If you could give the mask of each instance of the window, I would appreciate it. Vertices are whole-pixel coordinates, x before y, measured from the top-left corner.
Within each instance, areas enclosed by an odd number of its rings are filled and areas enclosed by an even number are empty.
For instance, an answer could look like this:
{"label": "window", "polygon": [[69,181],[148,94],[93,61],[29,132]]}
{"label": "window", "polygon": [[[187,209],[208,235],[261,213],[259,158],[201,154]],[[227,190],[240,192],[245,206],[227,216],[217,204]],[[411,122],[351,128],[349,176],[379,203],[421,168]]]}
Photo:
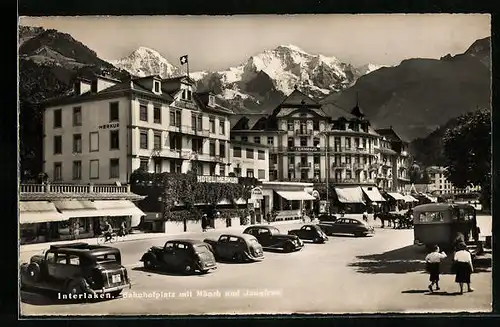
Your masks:
{"label": "window", "polygon": [[294,145],[294,138],[292,137],[288,137],[288,147],[293,147]]}
{"label": "window", "polygon": [[89,165],[89,178],[92,179],[98,179],[99,177],[99,160],[90,160]]}
{"label": "window", "polygon": [[240,177],[241,177],[241,168],[236,167],[235,166],[234,171],[235,176]]}
{"label": "window", "polygon": [[119,120],[119,103],[117,102],[111,102],[109,105],[109,110],[110,122],[117,121]]}
{"label": "window", "polygon": [[154,81],[154,92],[156,93],[160,93],[160,82],[158,81]]}
{"label": "window", "polygon": [[233,152],[233,157],[241,158],[241,148],[239,147],[234,147]]}
{"label": "window", "polygon": [[351,148],[351,139],[350,137],[346,137],[346,148],[349,149]]}
{"label": "window", "polygon": [[219,123],[220,133],[220,135],[225,135],[225,121],[221,120]]}
{"label": "window", "polygon": [[254,139],[254,143],[260,144],[261,142],[261,140],[259,136],[255,136]]}
{"label": "window", "polygon": [[258,169],[258,179],[265,179],[265,172],[267,172],[263,169]]}
{"label": "window", "polygon": [[71,265],[76,265],[76,266],[80,265],[80,258],[78,256],[74,255],[70,255],[69,257],[68,264]]}
{"label": "window", "polygon": [[241,139],[242,142],[248,142],[248,137],[246,136],[242,136]]}
{"label": "window", "polygon": [[90,132],[89,135],[89,152],[92,152],[99,151],[99,133],[97,132]]}
{"label": "window", "polygon": [[54,136],[54,154],[62,154],[62,136],[58,135],[59,136]]}
{"label": "window", "polygon": [[192,142],[192,151],[198,153],[198,154],[202,154],[203,152],[203,141],[200,139],[193,139]]}
{"label": "window", "polygon": [[198,116],[197,119],[197,129],[198,131],[202,131],[203,129],[202,116]]}
{"label": "window", "polygon": [[62,179],[62,163],[60,162],[55,162],[54,165],[54,175],[53,177],[54,181],[61,181]]}
{"label": "window", "polygon": [[319,146],[320,143],[320,139],[316,137],[313,139],[313,146],[315,147]]}
{"label": "window", "polygon": [[347,170],[346,173],[346,178],[348,179],[352,179],[352,172],[349,170]]}
{"label": "window", "polygon": [[170,138],[170,149],[173,150],[181,150],[181,140],[182,140],[180,136],[178,135],[171,135]]}
{"label": "window", "polygon": [[162,172],[162,160],[160,159],[155,159],[154,162],[154,173],[157,174]]}
{"label": "window", "polygon": [[154,107],[153,109],[154,119],[154,123],[159,124],[161,124],[161,107]]}
{"label": "window", "polygon": [[143,121],[148,121],[148,110],[147,105],[143,104],[141,104],[140,107],[140,120]]}
{"label": "window", "polygon": [[110,159],[110,178],[119,178],[119,159],[117,158],[115,159]]}
{"label": "window", "polygon": [[82,124],[82,116],[81,107],[74,107],[73,110],[73,126],[81,126]]}
{"label": "window", "polygon": [[209,167],[209,174],[210,176],[214,176],[215,174],[215,172],[216,164],[210,164]]}
{"label": "window", "polygon": [[209,125],[210,133],[215,133],[215,120],[214,118],[210,118],[209,121]]}
{"label": "window", "polygon": [[226,158],[226,148],[224,143],[220,143],[219,146],[219,156],[223,158]]}
{"label": "window", "polygon": [[290,155],[289,154],[288,159],[289,164],[295,164],[295,157],[294,155]]}
{"label": "window", "polygon": [[192,114],[192,119],[191,117],[192,122],[191,120],[192,130],[195,131],[196,129],[196,122],[197,124],[196,115],[194,114]]}
{"label": "window", "polygon": [[170,172],[182,173],[181,172],[181,163],[178,161],[170,161]]}
{"label": "window", "polygon": [[265,160],[265,151],[261,150],[258,150],[258,160]]}
{"label": "window", "polygon": [[161,139],[161,134],[157,133],[156,133],[154,135],[154,149],[160,149],[162,148]]}
{"label": "window", "polygon": [[247,147],[246,152],[246,158],[250,159],[254,159],[254,150],[252,149],[248,149]]}
{"label": "window", "polygon": [[54,118],[53,127],[56,128],[61,128],[62,126],[62,109],[58,109],[54,110]]}
{"label": "window", "polygon": [[315,131],[319,131],[319,127],[320,125],[319,121],[313,121],[313,130]]}
{"label": "window", "polygon": [[215,142],[211,141],[209,145],[209,154],[210,156],[214,156],[216,155],[215,153],[216,147]]}
{"label": "window", "polygon": [[274,145],[274,137],[270,136],[268,136],[267,140],[267,144],[270,145]]}
{"label": "window", "polygon": [[73,137],[73,153],[82,153],[82,135],[80,134],[74,134]]}
{"label": "window", "polygon": [[110,132],[110,149],[113,150],[119,149],[119,131],[117,130],[113,130],[111,131]]}
{"label": "window", "polygon": [[308,145],[307,142],[308,144],[307,139],[307,137],[300,137],[300,146],[304,146],[304,147]]}
{"label": "window", "polygon": [[224,165],[220,165],[219,170],[219,175],[221,176],[225,176],[225,167]]}
{"label": "window", "polygon": [[146,131],[141,131],[140,134],[140,149],[148,149],[148,132]]}
{"label": "window", "polygon": [[187,100],[191,100],[192,98],[192,91],[191,90],[187,90]]}
{"label": "window", "polygon": [[422,212],[421,214],[420,212],[419,219],[420,223],[442,222],[444,221],[444,218],[442,212]]}
{"label": "window", "polygon": [[170,110],[169,113],[170,126],[176,126],[175,121],[176,123],[176,115],[174,110]]}
{"label": "window", "polygon": [[318,155],[314,155],[313,160],[314,164],[319,164],[320,162],[320,156]]}
{"label": "window", "polygon": [[252,169],[247,169],[246,176],[246,177],[250,178],[254,178],[254,170]]}
{"label": "window", "polygon": [[288,130],[289,131],[293,131],[294,125],[294,123],[292,122],[288,122],[287,126]]}
{"label": "window", "polygon": [[81,161],[73,161],[73,180],[80,180],[81,178],[82,168]]}
{"label": "window", "polygon": [[270,162],[273,164],[277,164],[277,154],[271,154],[270,158]]}

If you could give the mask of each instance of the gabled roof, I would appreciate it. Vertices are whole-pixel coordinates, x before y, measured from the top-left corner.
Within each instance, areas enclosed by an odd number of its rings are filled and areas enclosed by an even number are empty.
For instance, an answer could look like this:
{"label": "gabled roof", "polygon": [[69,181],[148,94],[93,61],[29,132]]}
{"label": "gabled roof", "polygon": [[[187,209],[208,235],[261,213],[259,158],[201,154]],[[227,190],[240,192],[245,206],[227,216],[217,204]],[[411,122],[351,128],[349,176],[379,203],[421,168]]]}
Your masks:
{"label": "gabled roof", "polygon": [[326,104],[322,105],[322,111],[327,112],[329,117],[334,120],[337,120],[342,117],[346,119],[347,120],[349,120],[357,118],[357,117],[341,108],[332,103],[328,103],[330,104]]}
{"label": "gabled roof", "polygon": [[217,97],[214,96],[214,105],[209,105],[209,95],[214,95],[209,92],[203,92],[201,93],[193,93],[193,98],[201,109],[204,111],[211,111],[228,115],[232,115],[234,114],[233,110],[230,109],[223,106],[218,103],[217,102]]}
{"label": "gabled roof", "polygon": [[258,121],[264,118],[266,118],[265,115],[261,114],[243,114],[245,115],[238,114],[240,115],[235,115],[230,118],[231,128],[231,130],[250,130],[254,129],[255,126]]}
{"label": "gabled roof", "polygon": [[378,129],[376,129],[376,132],[380,135],[391,141],[402,142],[408,142],[404,140],[393,130],[392,126],[388,128]]}
{"label": "gabled roof", "polygon": [[283,100],[279,107],[286,106],[299,106],[303,105],[310,106],[315,106],[320,107],[321,105],[316,101],[311,98],[302,92],[295,88],[295,90]]}

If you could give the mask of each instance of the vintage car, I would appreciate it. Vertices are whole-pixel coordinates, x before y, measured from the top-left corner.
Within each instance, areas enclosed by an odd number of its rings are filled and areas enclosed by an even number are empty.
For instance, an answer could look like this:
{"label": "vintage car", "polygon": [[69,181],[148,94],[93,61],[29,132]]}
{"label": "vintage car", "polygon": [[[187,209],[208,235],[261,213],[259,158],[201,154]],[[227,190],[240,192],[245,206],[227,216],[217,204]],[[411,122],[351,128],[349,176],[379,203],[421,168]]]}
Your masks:
{"label": "vintage car", "polygon": [[262,246],[265,249],[281,249],[287,252],[291,252],[299,250],[305,245],[297,236],[293,235],[282,234],[276,227],[268,225],[254,225],[246,228],[242,233],[247,234],[254,236]]}
{"label": "vintage car", "polygon": [[333,214],[323,213],[324,214],[320,214],[318,218],[320,222],[326,221],[335,222],[338,218],[337,216]]}
{"label": "vintage car", "polygon": [[328,239],[327,235],[325,234],[321,228],[314,224],[306,224],[308,225],[304,225],[299,229],[292,230],[288,231],[288,235],[294,235],[298,236],[301,240],[307,240],[311,241],[315,243],[323,243],[327,241]]}
{"label": "vintage car", "polygon": [[197,271],[204,274],[217,268],[217,264],[214,256],[208,244],[198,240],[184,239],[168,240],[163,247],[153,246],[143,255],[140,261],[142,261],[145,269],[152,270],[156,269],[169,270],[191,274]]}
{"label": "vintage car", "polygon": [[363,221],[355,218],[340,218],[336,221],[331,223],[327,222],[322,222],[317,225],[328,235],[339,234],[351,234],[355,236],[365,236],[373,234],[375,232],[374,228]]}
{"label": "vintage car", "polygon": [[106,246],[92,245],[85,243],[70,243],[59,245],[52,245],[44,254],[31,257],[30,262],[21,264],[21,288],[33,288],[74,295],[81,294],[97,294],[110,293],[114,297],[118,296],[124,288],[130,288],[131,284],[125,267],[121,265],[121,255],[118,249]]}
{"label": "vintage car", "polygon": [[204,242],[210,245],[216,259],[219,260],[229,260],[239,262],[256,261],[260,261],[264,259],[263,249],[261,245],[254,236],[246,234],[238,235],[224,234],[219,237],[219,240],[205,239]]}

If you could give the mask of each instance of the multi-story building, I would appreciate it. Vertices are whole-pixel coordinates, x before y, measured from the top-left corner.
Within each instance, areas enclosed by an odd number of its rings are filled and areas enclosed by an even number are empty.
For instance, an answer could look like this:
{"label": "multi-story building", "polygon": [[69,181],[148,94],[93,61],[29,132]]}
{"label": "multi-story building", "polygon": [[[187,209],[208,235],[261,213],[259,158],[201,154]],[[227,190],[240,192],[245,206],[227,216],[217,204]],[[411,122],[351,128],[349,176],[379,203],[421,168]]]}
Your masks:
{"label": "multi-story building", "polygon": [[[384,158],[387,165],[390,163],[391,167],[391,171],[389,175],[384,175],[392,182],[389,187],[392,191],[403,192],[406,184],[410,183],[409,174],[409,168],[411,164],[408,149],[409,143],[403,140],[394,130],[392,127],[384,129],[377,129],[376,131],[381,137],[380,148],[379,146],[382,160],[382,166],[384,166]],[[388,145],[391,147],[386,147]],[[388,151],[389,149],[393,151]]]}
{"label": "multi-story building", "polygon": [[453,185],[446,177],[445,173],[446,171],[446,167],[436,166],[431,166],[426,168],[426,170],[430,180],[429,191],[435,194],[461,194],[480,191],[480,187],[476,186],[469,186],[465,188],[458,188]]}
{"label": "multi-story building", "polygon": [[231,110],[223,107],[217,103],[213,94],[197,92],[194,82],[186,76],[162,80],[159,76],[136,78],[122,82],[98,75],[93,81],[79,80],[75,85],[74,94],[50,100],[45,103],[44,120],[44,169],[51,182],[96,183],[127,183],[132,172],[140,167],[152,172],[186,172],[191,169],[202,175],[227,175],[229,160],[229,141],[230,123],[228,117],[233,114]]}
{"label": "multi-story building", "polygon": [[266,144],[261,144],[259,140],[260,136],[256,136],[252,143],[246,139],[238,140],[231,140],[230,153],[231,163],[229,167],[230,173],[233,173],[237,177],[247,177],[256,178],[260,181],[269,181],[269,149]]}

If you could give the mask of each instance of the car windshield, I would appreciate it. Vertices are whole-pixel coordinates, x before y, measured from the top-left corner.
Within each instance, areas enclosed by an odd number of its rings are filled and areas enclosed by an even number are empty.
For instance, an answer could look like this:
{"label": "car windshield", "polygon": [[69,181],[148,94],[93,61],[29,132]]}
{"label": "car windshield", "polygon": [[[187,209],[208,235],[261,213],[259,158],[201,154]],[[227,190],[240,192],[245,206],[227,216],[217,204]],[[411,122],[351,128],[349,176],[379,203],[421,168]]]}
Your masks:
{"label": "car windshield", "polygon": [[194,246],[194,248],[195,252],[199,254],[200,253],[205,253],[210,251],[207,246],[203,244],[201,244]]}
{"label": "car windshield", "polygon": [[95,259],[98,264],[107,263],[113,263],[115,262],[120,263],[120,257],[115,254],[103,254],[105,255],[100,255],[95,257]]}
{"label": "car windshield", "polygon": [[280,233],[280,231],[278,229],[273,227],[269,227],[269,230],[272,235],[275,235]]}

